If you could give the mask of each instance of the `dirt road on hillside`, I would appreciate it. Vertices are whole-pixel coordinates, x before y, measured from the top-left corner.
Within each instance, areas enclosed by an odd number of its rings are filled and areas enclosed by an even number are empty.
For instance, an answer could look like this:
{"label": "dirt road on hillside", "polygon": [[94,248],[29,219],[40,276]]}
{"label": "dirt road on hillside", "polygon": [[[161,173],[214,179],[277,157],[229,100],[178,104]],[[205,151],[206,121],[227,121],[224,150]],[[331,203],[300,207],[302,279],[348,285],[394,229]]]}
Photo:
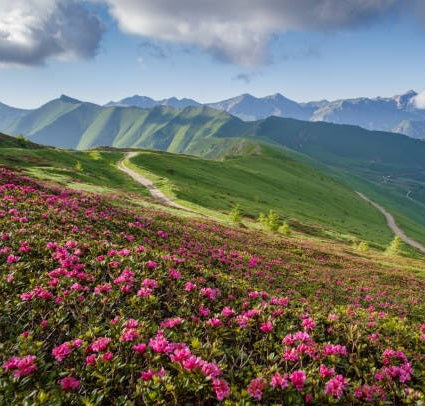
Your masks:
{"label": "dirt road on hillside", "polygon": [[410,238],[406,236],[404,232],[398,227],[393,216],[388,212],[384,208],[378,204],[374,202],[361,193],[360,192],[356,192],[359,196],[381,212],[386,218],[388,227],[406,243],[412,246],[425,253],[425,246]]}
{"label": "dirt road on hillside", "polygon": [[173,207],[187,211],[194,212],[174,202],[157,188],[155,184],[151,181],[145,177],[129,168],[125,164],[125,160],[129,159],[137,155],[139,152],[128,152],[122,160],[117,164],[118,168],[133,178],[137,182],[147,188],[151,195],[154,200],[160,203]]}

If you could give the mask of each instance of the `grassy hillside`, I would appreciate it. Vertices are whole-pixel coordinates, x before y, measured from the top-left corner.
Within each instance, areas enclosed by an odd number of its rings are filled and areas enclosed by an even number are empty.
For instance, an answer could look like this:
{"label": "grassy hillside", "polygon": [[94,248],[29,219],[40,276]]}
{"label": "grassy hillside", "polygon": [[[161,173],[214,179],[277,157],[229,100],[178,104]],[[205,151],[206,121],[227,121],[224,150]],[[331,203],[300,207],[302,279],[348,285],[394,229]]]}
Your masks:
{"label": "grassy hillside", "polygon": [[392,404],[421,404],[424,397],[425,355],[425,307],[423,262],[403,259],[352,255],[341,245],[299,243],[258,231],[230,228],[205,219],[185,219],[156,210],[146,209],[96,195],[49,187],[0,168],[0,361],[0,405],[212,405],[221,402],[228,405],[279,404],[304,405],[307,399],[312,405]]}
{"label": "grassy hillside", "polygon": [[357,188],[366,193],[372,188],[374,198],[389,209],[418,240],[425,242],[425,142],[397,134],[364,130],[360,127],[319,122],[309,122],[273,117],[254,122],[244,122],[224,112],[204,107],[189,107],[181,111],[163,106],[150,109],[115,107],[102,107],[68,98],[62,97],[31,112],[10,127],[13,134],[23,133],[31,140],[51,145],[85,149],[100,145],[146,148],[193,155],[215,159],[228,155],[230,150],[237,150],[239,145],[246,145],[246,140],[259,141],[277,147],[285,147],[302,155],[293,155],[309,165],[308,158],[313,159],[313,165],[323,164],[327,173],[342,180],[352,189]]}
{"label": "grassy hillside", "polygon": [[76,148],[84,131],[97,115],[102,107],[89,103],[82,103],[64,96],[59,99],[54,100],[31,112],[20,119],[6,129],[7,133],[12,135],[23,134],[32,141],[41,144],[50,145],[65,148]]}
{"label": "grassy hillside", "polygon": [[[171,191],[179,201],[192,203],[206,208],[228,212],[234,204],[239,204],[244,214],[256,218],[260,212],[266,213],[271,208],[296,227],[298,222],[308,226],[320,233],[324,230],[336,232],[347,239],[354,237],[385,245],[391,240],[392,236],[386,225],[383,216],[357,196],[354,192],[331,178],[271,148],[257,145],[257,149],[237,157],[220,161],[207,160],[185,155],[178,155],[160,152],[144,151],[130,161],[134,166],[152,172],[155,182],[167,192]],[[253,144],[246,147],[253,148]]]}
{"label": "grassy hillside", "polygon": [[101,193],[117,193],[121,192],[134,193],[143,196],[149,196],[148,192],[132,179],[117,169],[116,164],[124,153],[117,151],[78,151],[66,150],[44,147],[11,137],[0,134],[0,164],[26,173],[43,180],[48,180],[74,189],[91,191]]}
{"label": "grassy hillside", "polygon": [[412,236],[425,243],[425,141],[411,139],[405,135],[363,130],[359,127],[324,123],[312,123],[295,120],[273,117],[257,123],[254,139],[288,148],[291,156],[341,180],[351,188],[360,190],[387,207]]}
{"label": "grassy hillside", "polygon": [[43,149],[44,147],[38,144],[33,143],[24,137],[20,136],[16,137],[12,137],[5,134],[0,133],[0,148],[10,148],[33,149]]}

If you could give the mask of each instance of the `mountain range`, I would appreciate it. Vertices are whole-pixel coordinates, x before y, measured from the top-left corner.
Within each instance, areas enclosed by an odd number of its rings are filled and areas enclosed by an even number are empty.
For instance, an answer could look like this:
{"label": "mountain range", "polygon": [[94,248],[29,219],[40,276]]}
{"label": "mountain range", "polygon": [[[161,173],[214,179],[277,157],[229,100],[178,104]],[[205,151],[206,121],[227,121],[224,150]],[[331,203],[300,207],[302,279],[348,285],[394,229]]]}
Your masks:
{"label": "mountain range", "polygon": [[[204,104],[215,109],[225,111],[245,121],[253,121],[273,116],[292,118],[309,121],[322,121],[340,124],[348,124],[357,125],[370,130],[376,130],[396,132],[416,138],[425,138],[425,109],[418,109],[413,101],[417,93],[411,90],[404,94],[386,98],[379,97],[375,98],[367,98],[345,99],[333,101],[324,100],[315,102],[298,103],[285,97],[279,93],[261,98],[255,97],[249,94],[245,94],[215,103]],[[146,108],[162,105],[177,108],[184,108],[190,106],[197,106],[202,105],[193,99],[181,99],[171,98],[156,101],[148,97],[135,95],[135,96],[123,99],[118,102],[110,102],[106,106],[128,106]]]}
{"label": "mountain range", "polygon": [[[115,107],[149,109],[160,106],[183,110],[188,107],[197,107],[206,106],[217,110],[224,111],[244,121],[254,121],[273,116],[316,122],[321,121],[339,124],[346,124],[357,125],[369,130],[373,130],[395,132],[407,135],[413,138],[425,138],[425,109],[418,108],[414,101],[417,93],[411,90],[404,94],[386,98],[362,98],[331,101],[324,100],[315,102],[298,103],[285,97],[279,93],[261,98],[246,94],[218,102],[202,104],[192,99],[185,98],[179,99],[173,97],[165,99],[157,100],[144,96],[135,95],[116,102],[111,101],[104,106],[83,102],[64,95],[60,97],[60,101],[76,106],[82,104],[92,112],[99,112],[105,108],[111,108]],[[38,133],[40,129],[38,116],[41,111],[44,117],[46,110],[50,111],[48,121],[53,123],[55,117],[55,111],[62,112],[61,107],[57,111],[58,104],[57,99],[49,102],[37,109],[29,110],[14,108],[0,103],[0,130],[15,134],[18,130],[30,134]],[[66,127],[61,127],[62,131],[68,132],[71,139],[76,137],[79,132],[77,127],[84,124],[87,111],[82,116],[78,115],[78,122],[69,122]],[[76,143],[70,139],[69,146]],[[131,111],[123,114],[132,116]],[[67,112],[74,110],[66,108]]]}

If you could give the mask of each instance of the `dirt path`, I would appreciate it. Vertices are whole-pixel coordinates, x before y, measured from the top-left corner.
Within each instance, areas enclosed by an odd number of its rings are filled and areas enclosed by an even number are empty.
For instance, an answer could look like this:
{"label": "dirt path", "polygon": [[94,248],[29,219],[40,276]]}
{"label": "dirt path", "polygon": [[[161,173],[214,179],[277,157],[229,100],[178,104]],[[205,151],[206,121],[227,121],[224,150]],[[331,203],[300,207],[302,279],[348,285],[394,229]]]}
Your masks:
{"label": "dirt path", "polygon": [[425,246],[410,238],[406,236],[404,232],[398,227],[393,216],[388,212],[384,208],[378,204],[374,202],[361,193],[360,192],[356,192],[359,196],[381,212],[386,218],[388,227],[406,243],[412,246],[425,253]]}
{"label": "dirt path", "polygon": [[125,164],[125,160],[129,159],[137,155],[137,152],[128,152],[121,161],[117,164],[118,168],[130,176],[136,181],[148,189],[154,200],[160,203],[176,208],[191,212],[193,211],[182,206],[174,202],[157,188],[154,183],[145,177],[129,168]]}

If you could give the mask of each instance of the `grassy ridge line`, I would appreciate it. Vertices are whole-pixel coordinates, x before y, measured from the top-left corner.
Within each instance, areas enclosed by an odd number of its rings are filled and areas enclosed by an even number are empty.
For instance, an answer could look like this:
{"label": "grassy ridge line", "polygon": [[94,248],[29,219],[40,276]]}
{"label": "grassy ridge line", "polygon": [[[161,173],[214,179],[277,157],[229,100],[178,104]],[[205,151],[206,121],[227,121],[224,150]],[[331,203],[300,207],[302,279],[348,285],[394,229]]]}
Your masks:
{"label": "grassy ridge line", "polygon": [[101,193],[133,193],[139,196],[149,196],[148,192],[139,184],[116,168],[116,163],[122,156],[122,152],[92,151],[73,151],[49,148],[37,149],[7,148],[0,148],[0,163],[26,172],[40,179],[53,181],[60,184],[74,189],[90,191]]}
{"label": "grassy ridge line", "polygon": [[138,168],[171,197],[178,196],[177,201],[191,202],[197,205],[227,213],[233,204],[240,203],[245,215],[255,219],[260,212],[272,208],[296,225],[300,221],[299,227],[307,226],[311,232],[349,240],[355,237],[366,239],[381,248],[391,240],[392,236],[382,215],[359,198],[354,192],[328,177],[276,152],[264,148],[261,156],[242,157],[220,161],[211,161],[189,156],[175,155],[157,151],[143,152],[131,160],[132,168]]}
{"label": "grassy ridge line", "polygon": [[[178,198],[178,187],[167,178],[160,176],[139,165],[134,164],[132,161],[135,157],[131,159],[125,159],[124,162],[125,166],[145,177],[155,184],[156,187],[166,196],[174,202],[196,212],[220,221],[228,222],[228,214],[220,212],[216,210],[211,210],[203,206],[194,203],[190,201]],[[140,151],[139,154],[144,154],[145,151]]]}

